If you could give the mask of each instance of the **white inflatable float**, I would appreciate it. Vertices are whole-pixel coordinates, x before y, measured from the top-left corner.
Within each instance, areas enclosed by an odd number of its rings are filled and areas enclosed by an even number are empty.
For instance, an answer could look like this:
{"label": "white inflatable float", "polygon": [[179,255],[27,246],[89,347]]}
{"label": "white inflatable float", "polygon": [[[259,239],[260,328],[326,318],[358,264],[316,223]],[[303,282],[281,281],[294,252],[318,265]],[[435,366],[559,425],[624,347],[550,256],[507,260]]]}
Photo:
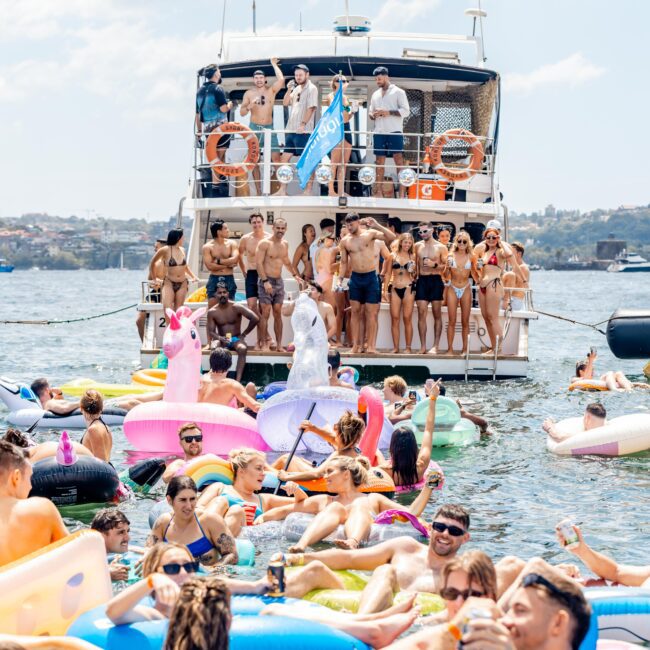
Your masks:
{"label": "white inflatable float", "polygon": [[[5,404],[10,412],[6,419],[10,424],[20,427],[31,427],[35,426],[44,428],[65,429],[75,428],[82,429],[87,427],[84,417],[78,408],[67,415],[58,415],[43,409],[40,402],[28,385],[2,377],[0,381],[0,398]],[[102,413],[102,419],[108,425],[121,425],[127,412],[123,409],[112,407],[106,407]]]}
{"label": "white inflatable float", "polygon": [[569,418],[561,421],[556,424],[557,431],[562,434],[569,434],[568,438],[559,442],[548,436],[547,441],[547,450],[560,455],[594,455],[617,456],[631,454],[650,449],[650,414],[630,414],[608,420],[604,426],[585,431],[582,417]]}

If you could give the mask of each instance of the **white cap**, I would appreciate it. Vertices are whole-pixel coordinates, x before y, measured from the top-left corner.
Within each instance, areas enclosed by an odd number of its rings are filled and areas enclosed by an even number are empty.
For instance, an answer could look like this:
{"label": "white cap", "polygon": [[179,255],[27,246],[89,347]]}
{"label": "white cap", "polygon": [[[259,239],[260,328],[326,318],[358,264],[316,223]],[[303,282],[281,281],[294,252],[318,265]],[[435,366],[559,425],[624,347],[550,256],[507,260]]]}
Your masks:
{"label": "white cap", "polygon": [[503,228],[502,227],[500,221],[494,219],[487,222],[486,229],[489,228],[493,228],[499,231]]}

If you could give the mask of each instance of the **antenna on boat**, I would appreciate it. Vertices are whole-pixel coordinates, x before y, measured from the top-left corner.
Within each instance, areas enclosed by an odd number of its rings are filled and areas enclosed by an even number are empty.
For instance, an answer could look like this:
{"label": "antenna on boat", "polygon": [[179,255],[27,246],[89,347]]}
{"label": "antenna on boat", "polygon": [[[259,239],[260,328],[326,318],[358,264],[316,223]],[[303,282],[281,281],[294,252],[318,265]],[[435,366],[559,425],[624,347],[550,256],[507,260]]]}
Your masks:
{"label": "antenna on boat", "polygon": [[480,34],[480,39],[478,39],[478,57],[481,62],[485,62],[487,60],[485,56],[484,45],[483,18],[487,17],[487,12],[481,9],[481,0],[478,0],[478,8],[469,8],[464,11],[465,15],[469,16],[473,18],[472,36],[475,37],[476,33],[477,17],[478,19]]}
{"label": "antenna on boat", "polygon": [[350,34],[350,27],[349,6],[349,1],[345,0],[346,23],[347,33],[349,36]]}
{"label": "antenna on boat", "polygon": [[302,13],[300,10],[299,15],[299,32],[302,32]]}
{"label": "antenna on boat", "polygon": [[253,24],[253,31],[254,35],[257,35],[256,28],[256,2],[257,1],[253,0],[252,4]]}
{"label": "antenna on boat", "polygon": [[225,24],[226,6],[227,0],[223,0],[222,22],[221,29],[221,35],[220,48],[218,56],[218,61],[221,62],[222,58],[224,38]]}

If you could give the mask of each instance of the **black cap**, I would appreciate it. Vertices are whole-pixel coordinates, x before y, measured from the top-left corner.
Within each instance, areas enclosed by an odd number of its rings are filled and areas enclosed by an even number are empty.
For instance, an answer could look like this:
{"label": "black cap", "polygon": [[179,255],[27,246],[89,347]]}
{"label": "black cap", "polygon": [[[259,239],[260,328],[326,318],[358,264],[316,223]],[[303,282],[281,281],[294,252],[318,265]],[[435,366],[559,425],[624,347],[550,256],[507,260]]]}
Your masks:
{"label": "black cap", "polygon": [[264,72],[261,70],[259,69],[254,71],[253,76],[261,75],[262,76],[266,76]]}
{"label": "black cap", "polygon": [[202,68],[198,73],[203,76],[207,79],[210,80],[219,69],[218,64],[209,64]]}
{"label": "black cap", "polygon": [[377,66],[373,71],[373,76],[383,75],[387,75],[388,77],[389,72],[387,68],[384,66]]}
{"label": "black cap", "polygon": [[299,64],[295,66],[294,66],[293,70],[302,70],[307,73],[309,73],[309,68],[304,64]]}

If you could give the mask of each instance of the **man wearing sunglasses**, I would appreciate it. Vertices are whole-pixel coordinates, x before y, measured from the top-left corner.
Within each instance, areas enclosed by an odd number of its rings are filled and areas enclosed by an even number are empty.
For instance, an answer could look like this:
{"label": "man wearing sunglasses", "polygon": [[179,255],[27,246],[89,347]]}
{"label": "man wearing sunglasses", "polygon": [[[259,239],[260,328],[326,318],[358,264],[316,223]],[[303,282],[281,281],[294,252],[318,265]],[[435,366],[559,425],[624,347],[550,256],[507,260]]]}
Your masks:
{"label": "man wearing sunglasses", "polygon": [[470,539],[469,529],[470,521],[469,513],[460,505],[449,504],[440,506],[433,519],[429,544],[423,544],[410,537],[404,536],[385,541],[377,545],[354,550],[335,549],[287,555],[287,564],[299,565],[317,560],[334,570],[354,569],[373,572],[372,576],[364,590],[360,602],[359,613],[372,613],[382,611],[391,606],[395,591],[419,591],[436,593],[442,585],[440,579],[443,566],[457,554],[462,545]]}
{"label": "man wearing sunglasses", "polygon": [[203,451],[202,443],[203,439],[202,431],[197,424],[190,422],[182,425],[178,431],[180,447],[183,453],[183,458],[175,460],[168,465],[162,477],[163,482],[166,484],[190,461],[202,455]]}
{"label": "man wearing sunglasses", "polygon": [[[375,241],[382,240],[389,243],[395,239],[394,233],[379,224],[375,219],[370,217],[361,220],[359,214],[351,213],[344,218],[349,234],[340,241],[341,259],[339,270],[339,287],[342,279],[346,277],[347,271],[351,268],[349,287],[349,295],[352,313],[351,319],[353,346],[351,350],[351,354],[359,354],[361,350],[360,323],[363,309],[366,327],[367,353],[376,354],[376,343],[378,324],[378,317],[381,299],[381,288],[377,268]],[[368,226],[367,230],[361,226]]]}
{"label": "man wearing sunglasses", "polygon": [[415,244],[415,251],[417,267],[416,302],[418,313],[418,330],[420,341],[420,353],[424,355],[427,351],[427,323],[428,307],[431,303],[434,326],[434,336],[433,347],[429,350],[429,354],[437,354],[438,347],[442,333],[442,305],[444,293],[444,283],[442,279],[442,273],[446,266],[448,254],[447,247],[436,240],[433,236],[434,228],[431,222],[419,222],[418,231],[421,240]]}
{"label": "man wearing sunglasses", "polygon": [[[276,76],[275,81],[269,88],[265,72],[260,69],[253,72],[253,87],[245,92],[239,114],[243,117],[250,113],[250,121],[249,126],[252,131],[259,133],[260,147],[264,146],[263,134],[264,130],[273,130],[273,111],[276,95],[284,87],[285,79],[279,66],[277,57],[272,57],[270,61]],[[271,133],[271,159],[274,164],[279,163],[281,155],[277,134]],[[259,166],[254,166],[253,175],[258,195],[261,195],[260,173]]]}

